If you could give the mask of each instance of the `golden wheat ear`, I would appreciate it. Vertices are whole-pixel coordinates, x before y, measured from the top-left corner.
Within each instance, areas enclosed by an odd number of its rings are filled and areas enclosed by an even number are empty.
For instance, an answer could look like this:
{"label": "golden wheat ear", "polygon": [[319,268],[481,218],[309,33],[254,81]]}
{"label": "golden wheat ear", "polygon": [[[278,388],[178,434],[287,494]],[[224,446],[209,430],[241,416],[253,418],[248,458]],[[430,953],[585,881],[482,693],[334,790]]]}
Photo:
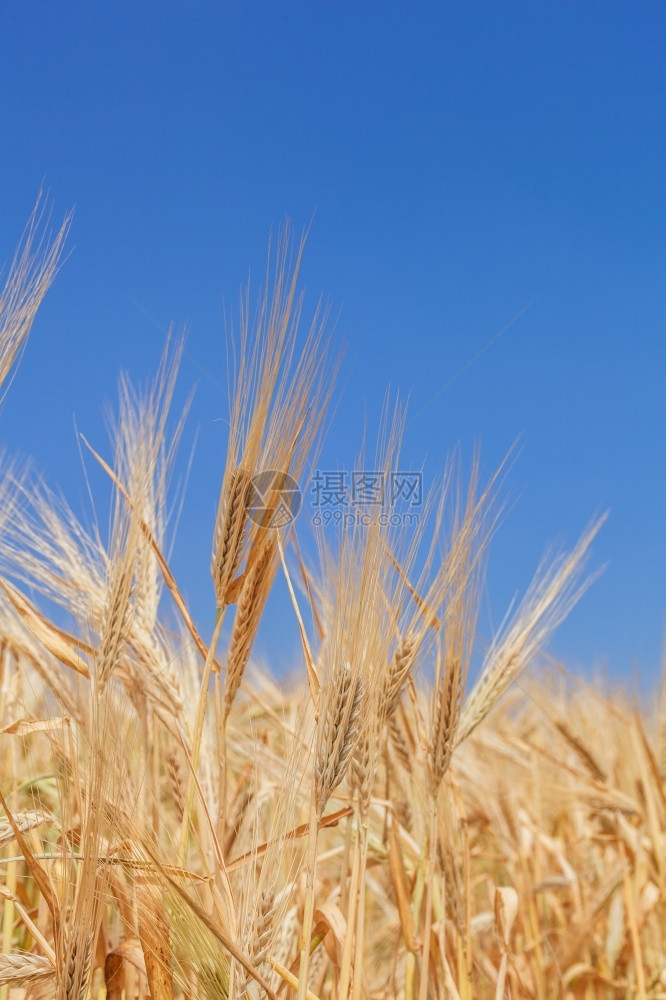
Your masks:
{"label": "golden wheat ear", "polygon": [[494,640],[486,655],[481,673],[463,708],[455,742],[460,744],[487,715],[505,691],[518,677],[551,636],[599,573],[583,578],[583,571],[588,558],[591,544],[608,516],[604,515],[595,520],[584,532],[571,552],[556,558],[550,563],[542,563],[513,619]]}
{"label": "golden wheat ear", "polygon": [[241,466],[231,469],[228,485],[223,486],[222,499],[215,529],[215,540],[212,567],[212,573],[217,605],[220,609],[230,602],[229,586],[238,573],[243,556],[248,528],[248,509],[253,490],[250,473]]}
{"label": "golden wheat ear", "polygon": [[226,460],[214,533],[211,570],[219,609],[237,600],[242,584],[241,566],[247,551],[249,565],[257,544],[264,545],[259,535],[272,526],[264,521],[251,523],[250,506],[255,499],[253,479],[259,472],[275,475],[278,494],[280,476],[298,482],[308,462],[312,463],[340,361],[330,359],[330,342],[325,332],[326,312],[318,308],[304,337],[299,334],[303,301],[297,287],[305,239],[295,246],[291,227],[287,223],[279,234],[276,251],[269,250],[265,284],[259,295],[254,317],[249,313],[249,289],[242,307],[239,333],[232,340],[234,367],[230,380],[229,396],[231,403]]}
{"label": "golden wheat ear", "polygon": [[14,367],[29,335],[36,313],[58,270],[71,220],[71,214],[67,215],[56,236],[51,239],[44,231],[45,204],[40,193],[13,258],[3,289],[0,293],[0,388]]}
{"label": "golden wheat ear", "polygon": [[245,575],[239,598],[231,634],[227,664],[224,695],[224,720],[228,717],[242,680],[265,603],[268,597],[277,566],[277,538],[269,536],[265,541],[262,551]]}

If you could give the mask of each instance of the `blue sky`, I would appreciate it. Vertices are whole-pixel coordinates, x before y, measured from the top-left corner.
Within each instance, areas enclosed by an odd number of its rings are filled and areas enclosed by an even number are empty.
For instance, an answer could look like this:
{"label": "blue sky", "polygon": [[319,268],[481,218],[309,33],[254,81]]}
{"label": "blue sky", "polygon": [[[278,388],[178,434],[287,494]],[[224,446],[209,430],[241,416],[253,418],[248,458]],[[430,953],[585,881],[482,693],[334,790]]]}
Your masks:
{"label": "blue sky", "polygon": [[[666,626],[664,251],[666,236],[666,13],[661,3],[448,3],[444,4],[178,3],[51,4],[26,1],[3,11],[1,38],[0,262],[9,260],[42,180],[50,191],[55,219],[75,207],[69,257],[39,315],[20,370],[3,407],[0,435],[9,452],[25,454],[84,512],[87,502],[73,422],[100,447],[106,442],[100,403],[113,400],[119,368],[145,380],[164,346],[159,326],[188,325],[188,351],[216,381],[225,381],[224,308],[233,310],[248,275],[262,275],[269,232],[289,216],[298,230],[312,223],[303,270],[307,312],[323,293],[337,319],[334,335],[347,343],[343,385],[322,460],[328,466],[351,464],[366,421],[372,429],[387,385],[411,398],[412,413],[419,411],[529,302],[530,307],[409,426],[404,462],[432,477],[456,444],[467,458],[478,441],[488,474],[520,435],[522,446],[507,483],[511,505],[492,550],[480,634],[487,637],[513,595],[523,591],[548,542],[572,543],[596,511],[611,509],[591,561],[608,568],[561,629],[550,649],[574,669],[586,672],[607,664],[615,678],[656,677]],[[186,447],[199,435],[173,562],[203,630],[210,618],[209,543],[224,457],[226,399],[196,365],[184,361],[178,398],[198,382]],[[278,643],[287,606],[278,594],[269,611],[259,650],[285,663],[294,636]]]}

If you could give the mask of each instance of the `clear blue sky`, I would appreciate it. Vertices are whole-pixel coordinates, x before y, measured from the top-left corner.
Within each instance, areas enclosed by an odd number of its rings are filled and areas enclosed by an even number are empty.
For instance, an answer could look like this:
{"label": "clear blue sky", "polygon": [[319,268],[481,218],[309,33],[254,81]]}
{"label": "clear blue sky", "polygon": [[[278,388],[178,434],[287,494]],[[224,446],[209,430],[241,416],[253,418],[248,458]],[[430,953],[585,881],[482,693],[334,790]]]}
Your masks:
{"label": "clear blue sky", "polygon": [[[87,505],[72,419],[96,444],[107,447],[99,403],[114,399],[118,369],[144,379],[156,365],[164,340],[135,302],[162,324],[188,324],[188,351],[219,381],[224,381],[223,308],[234,308],[246,276],[262,274],[269,231],[288,216],[299,229],[313,221],[303,272],[309,306],[323,293],[338,318],[335,335],[347,340],[344,389],[326,445],[325,464],[349,463],[357,450],[366,413],[372,423],[388,382],[419,410],[529,301],[533,305],[411,425],[405,444],[405,462],[432,474],[457,442],[466,456],[481,441],[484,468],[490,471],[520,434],[523,448],[508,480],[513,504],[494,545],[480,633],[486,636],[514,593],[523,591],[548,541],[572,543],[594,513],[610,507],[611,517],[594,547],[593,564],[609,566],[560,631],[551,649],[579,671],[607,663],[616,677],[657,675],[666,621],[665,429],[666,9],[658,2],[458,2],[409,4],[132,2],[59,4],[27,1],[4,6],[0,35],[0,261],[8,261],[42,180],[50,190],[56,218],[75,206],[69,258],[43,308],[1,416],[0,436],[9,452],[27,454],[81,511]],[[187,445],[199,430],[190,486],[172,561],[204,630],[210,618],[209,543],[223,462],[225,398],[195,366],[185,360],[179,398],[198,380]],[[277,597],[261,642],[269,650],[285,610]]]}

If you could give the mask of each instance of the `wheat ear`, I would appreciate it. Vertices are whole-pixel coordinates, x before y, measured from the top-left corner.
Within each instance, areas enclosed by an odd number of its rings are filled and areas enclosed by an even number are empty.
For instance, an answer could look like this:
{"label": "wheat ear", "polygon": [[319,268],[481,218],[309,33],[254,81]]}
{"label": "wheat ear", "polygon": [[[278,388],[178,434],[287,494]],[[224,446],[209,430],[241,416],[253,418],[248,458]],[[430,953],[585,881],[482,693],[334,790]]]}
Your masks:
{"label": "wheat ear", "polygon": [[332,684],[333,691],[322,711],[321,722],[321,733],[315,768],[315,786],[318,817],[321,817],[331,793],[343,779],[358,736],[363,692],[363,685],[360,677],[355,677],[350,663],[345,663],[342,668],[335,672]]}
{"label": "wheat ear", "polygon": [[99,647],[96,657],[96,673],[100,691],[106,685],[119,661],[122,651],[129,634],[132,609],[130,601],[132,587],[134,554],[128,542],[128,550],[122,559],[116,565],[110,584],[108,598],[101,630]]}
{"label": "wheat ear", "polygon": [[10,984],[19,985],[28,982],[53,978],[55,971],[51,962],[45,957],[29,953],[0,954],[0,985]]}
{"label": "wheat ear", "polygon": [[303,921],[300,944],[300,958],[297,1000],[306,1000],[314,903],[314,889],[317,861],[317,841],[320,820],[331,793],[343,779],[358,736],[363,692],[362,679],[347,661],[334,670],[324,693],[324,699],[317,727],[317,750],[311,799],[308,841],[308,858],[306,872],[306,889]]}
{"label": "wheat ear", "polygon": [[87,993],[88,983],[90,972],[92,953],[92,939],[88,934],[81,944],[81,935],[74,930],[66,952],[64,974],[59,985],[58,1000],[85,1000]]}
{"label": "wheat ear", "polygon": [[237,466],[231,473],[228,488],[224,491],[218,514],[215,531],[215,545],[211,569],[218,608],[227,604],[227,592],[229,585],[237,574],[242,558],[248,523],[247,512],[253,490],[250,476],[246,469]]}
{"label": "wheat ear", "polygon": [[387,721],[394,714],[400,702],[418,652],[419,642],[418,636],[412,632],[408,632],[398,643],[386,677],[384,701],[382,711]]}
{"label": "wheat ear", "polygon": [[461,743],[486,716],[504,692],[526,667],[591,583],[595,576],[579,581],[591,543],[605,520],[604,516],[595,521],[583,534],[574,548],[568,555],[559,558],[550,566],[538,571],[511,624],[492,643],[480,675],[463,708],[455,742]]}
{"label": "wheat ear", "polygon": [[275,564],[276,542],[272,539],[264,544],[253,564],[248,568],[241,591],[232,630],[229,650],[224,693],[224,720],[226,721],[241,683],[248,660],[263,608],[271,585]]}
{"label": "wheat ear", "polygon": [[44,235],[40,236],[38,231],[42,222],[44,210],[40,193],[12,262],[4,287],[0,293],[0,387],[4,383],[19,355],[28,337],[36,313],[57,272],[71,218],[67,216],[54,240],[49,244]]}

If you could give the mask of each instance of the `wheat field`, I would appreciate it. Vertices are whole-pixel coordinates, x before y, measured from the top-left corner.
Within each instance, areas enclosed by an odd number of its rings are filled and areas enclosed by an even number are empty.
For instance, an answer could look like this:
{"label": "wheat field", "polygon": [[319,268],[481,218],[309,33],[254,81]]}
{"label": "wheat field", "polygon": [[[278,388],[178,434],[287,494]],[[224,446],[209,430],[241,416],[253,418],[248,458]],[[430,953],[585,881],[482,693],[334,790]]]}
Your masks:
{"label": "wheat field", "polygon": [[[253,475],[275,469],[302,484],[318,453],[340,360],[321,313],[305,321],[298,283],[302,247],[285,228],[270,254],[263,293],[244,307],[229,355],[229,439],[211,538],[210,603],[216,610],[211,641],[200,634],[168,564],[168,484],[186,414],[170,413],[183,343],[166,348],[151,385],[139,389],[123,376],[109,453],[83,440],[87,456],[105,470],[114,503],[109,538],[88,530],[51,487],[4,456],[0,468],[0,858],[2,909],[0,1000],[320,998],[334,1000],[666,997],[666,698],[643,711],[623,695],[586,685],[542,653],[551,635],[592,580],[590,549],[604,518],[592,520],[575,546],[546,560],[489,644],[481,646],[476,630],[492,536],[502,514],[506,465],[482,482],[478,458],[465,478],[452,458],[429,493],[416,527],[359,523],[315,533],[314,557],[302,554],[299,519],[278,527],[269,514],[280,498],[279,478],[263,518],[253,515]],[[69,221],[49,240],[37,205],[0,294],[0,381],[7,392],[38,308],[61,263]],[[287,588],[302,650],[289,683],[256,668],[253,646],[272,587]],[[387,400],[376,445],[353,442],[355,467],[398,471],[406,409]]]}

